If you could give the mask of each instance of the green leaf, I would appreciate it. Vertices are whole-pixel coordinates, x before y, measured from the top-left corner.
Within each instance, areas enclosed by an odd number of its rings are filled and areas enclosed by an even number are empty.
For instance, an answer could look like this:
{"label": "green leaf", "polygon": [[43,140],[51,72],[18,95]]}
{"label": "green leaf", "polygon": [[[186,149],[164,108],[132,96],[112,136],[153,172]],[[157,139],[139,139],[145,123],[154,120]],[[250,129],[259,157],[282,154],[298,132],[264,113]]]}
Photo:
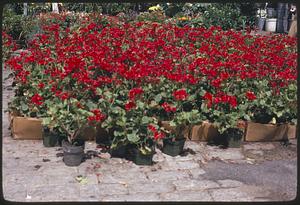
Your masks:
{"label": "green leaf", "polygon": [[127,137],[129,141],[133,143],[137,143],[140,139],[136,133],[130,133],[132,134],[127,134]]}
{"label": "green leaf", "polygon": [[96,104],[90,101],[88,101],[87,100],[86,105],[89,109],[90,110],[96,109]]}
{"label": "green leaf", "polygon": [[160,103],[161,99],[162,101],[162,96],[163,95],[159,94],[155,96],[155,99],[154,97],[155,102]]}
{"label": "green leaf", "polygon": [[220,116],[221,114],[221,112],[217,110],[214,110],[213,113],[215,116]]}
{"label": "green leaf", "polygon": [[176,124],[173,120],[169,122],[169,125],[172,127],[176,127]]}
{"label": "green leaf", "polygon": [[51,118],[43,118],[42,120],[42,124],[45,125],[49,125],[51,121]]}
{"label": "green leaf", "polygon": [[152,118],[145,116],[143,116],[142,119],[142,124],[149,124],[152,120]]}
{"label": "green leaf", "polygon": [[244,115],[244,119],[248,121],[252,120],[251,119],[249,115]]}
{"label": "green leaf", "polygon": [[261,105],[265,105],[265,100],[261,99],[260,101],[259,99],[259,104]]}
{"label": "green leaf", "polygon": [[123,136],[124,134],[124,132],[114,131],[114,136]]}
{"label": "green leaf", "polygon": [[27,111],[29,108],[27,104],[23,103],[21,103],[21,107],[22,111]]}

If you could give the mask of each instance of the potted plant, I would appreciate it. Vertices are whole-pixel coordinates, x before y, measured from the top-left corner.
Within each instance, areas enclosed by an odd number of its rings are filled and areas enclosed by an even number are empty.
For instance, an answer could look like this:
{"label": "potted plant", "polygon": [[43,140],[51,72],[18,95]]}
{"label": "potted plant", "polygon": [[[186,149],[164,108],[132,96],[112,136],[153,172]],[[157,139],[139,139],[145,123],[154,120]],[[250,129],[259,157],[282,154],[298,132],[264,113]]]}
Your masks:
{"label": "potted plant", "polygon": [[45,126],[43,126],[43,145],[46,147],[53,147],[57,145],[58,145],[58,138],[59,134],[57,133],[55,129],[50,129],[49,127]]}
{"label": "potted plant", "polygon": [[176,156],[182,153],[184,146],[186,140],[185,133],[191,131],[191,127],[192,125],[200,122],[200,117],[199,119],[200,114],[198,110],[194,109],[188,112],[184,111],[176,113],[172,121],[170,121],[170,125],[173,129],[169,130],[165,130],[166,133],[168,133],[166,138],[164,139],[163,140],[163,145],[162,152],[171,156]]}
{"label": "potted plant", "polygon": [[207,91],[203,97],[204,102],[202,107],[202,111],[207,117],[209,121],[213,123],[218,130],[219,134],[213,139],[208,143],[210,144],[221,145],[226,147],[237,146],[242,141],[243,133],[242,135],[243,129],[239,129],[239,122],[245,114],[245,103],[238,103],[238,98],[234,95],[230,95],[219,91],[215,95]]}
{"label": "potted plant", "polygon": [[[43,118],[43,124],[51,128],[57,127],[60,133],[67,135],[66,139],[62,141],[62,146],[64,154],[63,158],[63,162],[68,166],[78,166],[82,161],[84,156],[84,152],[85,142],[82,138],[82,129],[88,124],[93,125],[103,120],[105,116],[100,110],[95,107],[90,110],[81,103],[76,99],[71,97],[66,99],[62,100],[58,98],[53,98],[50,103],[52,104],[48,111],[48,117]],[[86,103],[88,102],[90,107],[94,107],[91,101],[87,100]]]}

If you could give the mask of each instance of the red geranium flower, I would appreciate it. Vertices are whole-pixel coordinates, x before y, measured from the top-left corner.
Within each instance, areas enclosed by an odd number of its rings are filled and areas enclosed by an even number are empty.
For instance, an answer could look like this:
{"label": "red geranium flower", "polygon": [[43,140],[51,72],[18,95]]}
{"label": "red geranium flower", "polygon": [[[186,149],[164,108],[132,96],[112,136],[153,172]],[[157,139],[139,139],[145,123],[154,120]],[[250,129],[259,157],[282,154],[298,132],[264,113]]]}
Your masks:
{"label": "red geranium flower", "polygon": [[166,135],[162,132],[155,132],[154,135],[154,140],[163,139],[165,136]]}
{"label": "red geranium flower", "polygon": [[39,94],[36,94],[31,98],[31,102],[37,105],[40,105],[44,103],[40,101],[44,100],[43,99]]}
{"label": "red geranium flower", "polygon": [[136,97],[135,96],[143,93],[143,89],[141,88],[134,88],[130,90],[128,94],[130,100],[132,100]]}
{"label": "red geranium flower", "polygon": [[45,84],[41,82],[41,83],[38,84],[38,86],[41,90],[42,89],[44,88]]}
{"label": "red geranium flower", "polygon": [[127,112],[128,111],[131,110],[131,109],[136,107],[136,104],[134,102],[130,101],[129,102],[125,104],[125,108]]}
{"label": "red geranium flower", "polygon": [[156,132],[157,130],[153,125],[149,124],[147,128],[153,132]]}
{"label": "red geranium flower", "polygon": [[185,89],[181,89],[176,91],[175,92],[174,90],[173,95],[176,100],[185,100],[188,96],[188,95]]}
{"label": "red geranium flower", "polygon": [[247,96],[248,100],[251,100],[252,101],[256,99],[256,95],[252,92],[251,91],[247,91],[246,94],[246,98]]}
{"label": "red geranium flower", "polygon": [[176,112],[176,107],[173,107],[169,104],[165,102],[162,104],[163,109],[167,112]]}

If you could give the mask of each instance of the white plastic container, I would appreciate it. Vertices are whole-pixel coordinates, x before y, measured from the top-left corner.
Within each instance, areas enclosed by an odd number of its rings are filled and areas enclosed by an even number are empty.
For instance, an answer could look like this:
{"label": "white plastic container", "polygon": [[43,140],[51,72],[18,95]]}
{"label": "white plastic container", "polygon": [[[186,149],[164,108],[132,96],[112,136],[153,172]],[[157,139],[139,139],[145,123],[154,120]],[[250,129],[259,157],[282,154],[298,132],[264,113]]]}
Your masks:
{"label": "white plastic container", "polygon": [[265,26],[265,30],[269,32],[275,32],[276,30],[277,18],[267,18],[266,21]]}

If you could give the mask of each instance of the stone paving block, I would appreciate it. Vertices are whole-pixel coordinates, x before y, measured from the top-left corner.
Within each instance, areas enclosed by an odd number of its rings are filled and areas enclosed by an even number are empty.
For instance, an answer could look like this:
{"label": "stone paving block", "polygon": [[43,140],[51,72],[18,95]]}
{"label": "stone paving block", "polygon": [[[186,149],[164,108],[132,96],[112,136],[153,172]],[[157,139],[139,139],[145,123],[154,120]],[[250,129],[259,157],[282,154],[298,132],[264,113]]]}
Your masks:
{"label": "stone paving block", "polygon": [[126,173],[122,172],[118,172],[116,171],[111,173],[107,172],[101,173],[100,177],[100,181],[103,183],[115,183],[124,182],[126,183],[132,181],[139,182],[143,182],[147,181],[146,175],[142,172],[134,171],[136,172],[128,172]]}
{"label": "stone paving block", "polygon": [[59,163],[55,166],[51,166],[51,164],[43,164],[38,171],[40,174],[47,175],[52,175],[56,174],[63,175],[76,175],[78,174],[77,167],[71,167],[67,166],[62,162],[60,163]]}
{"label": "stone paving block", "polygon": [[203,169],[199,168],[195,168],[197,169],[190,169],[189,171],[193,179],[198,179],[200,176],[205,174],[206,173]]}
{"label": "stone paving block", "polygon": [[93,184],[84,184],[86,185],[81,185],[79,186],[80,194],[80,199],[83,201],[101,201],[103,197],[103,195],[101,195],[97,185]]}
{"label": "stone paving block", "polygon": [[215,189],[209,190],[209,192],[211,195],[214,201],[252,201],[253,199],[253,197],[246,192],[241,190],[240,188],[224,188],[220,189]]}
{"label": "stone paving block", "polygon": [[189,161],[197,159],[197,157],[195,155],[189,154],[185,156],[181,156],[179,155],[175,157],[174,157],[177,162],[185,161]]}
{"label": "stone paving block", "polygon": [[100,192],[100,195],[117,195],[128,194],[128,188],[124,185],[126,184],[119,183],[109,184],[103,183],[101,183],[97,185],[98,191],[99,194]]}
{"label": "stone paving block", "polygon": [[57,186],[53,185],[47,186],[42,186],[30,188],[28,191],[28,194],[31,198],[30,202],[31,201],[67,201],[80,200],[80,191],[78,186],[67,185],[65,184],[66,185]]}
{"label": "stone paving block", "polygon": [[161,200],[158,194],[154,193],[136,193],[138,194],[122,195],[115,195],[105,196],[103,199],[103,201],[117,201],[121,202],[128,201],[142,201],[140,202],[147,201],[161,201]]}
{"label": "stone paving block", "polygon": [[147,172],[148,179],[155,182],[158,181],[163,181],[168,182],[166,181],[180,180],[185,178],[189,178],[189,174],[186,172],[182,170],[183,171],[172,170],[174,171],[162,171],[164,170],[157,172]]}
{"label": "stone paving block", "polygon": [[128,186],[129,194],[136,193],[161,193],[173,191],[175,190],[175,186],[173,184],[164,182],[150,182],[142,184],[139,184],[132,182],[128,184]]}
{"label": "stone paving block", "polygon": [[156,162],[161,162],[165,161],[165,156],[161,153],[157,154],[156,153],[153,157],[153,161]]}
{"label": "stone paving block", "polygon": [[73,173],[68,175],[63,175],[60,173],[53,173],[50,175],[46,175],[45,177],[48,181],[49,185],[60,185],[69,184],[71,186],[78,183],[76,180],[76,176],[78,176],[78,175]]}
{"label": "stone paving block", "polygon": [[14,153],[13,152],[11,156],[14,157],[23,158],[23,157],[27,158],[31,158],[38,157],[38,151],[36,150],[28,150],[28,151],[21,149],[23,148],[14,149],[16,150]]}
{"label": "stone paving block", "polygon": [[20,173],[16,174],[13,174],[3,175],[3,180],[4,184],[9,185],[7,186],[12,186],[14,184],[21,184],[26,185],[28,181],[31,177],[30,172],[29,174],[27,173]]}
{"label": "stone paving block", "polygon": [[12,169],[15,169],[19,166],[20,160],[17,160],[13,157],[6,157],[8,158],[4,158],[6,159],[2,161],[2,166],[4,171],[4,169],[10,169],[8,170]]}
{"label": "stone paving block", "polygon": [[177,192],[163,193],[160,196],[163,202],[164,201],[202,201],[212,201],[212,197],[210,195],[207,191],[175,191]]}
{"label": "stone paving block", "polygon": [[206,189],[217,188],[221,186],[215,182],[208,180],[199,180],[191,179],[189,180],[179,181],[175,181],[172,183],[176,186],[176,190],[180,191],[187,190],[185,191],[192,190],[204,190]]}
{"label": "stone paving block", "polygon": [[251,153],[255,155],[261,155],[261,156],[265,153],[261,150],[250,150]]}
{"label": "stone paving block", "polygon": [[192,160],[188,160],[190,161],[177,161],[176,164],[176,168],[179,169],[191,169],[200,168],[199,164]]}
{"label": "stone paving block", "polygon": [[54,147],[50,147],[52,148],[42,149],[38,150],[38,157],[45,157],[43,158],[51,157],[55,157],[58,152]]}
{"label": "stone paving block", "polygon": [[195,152],[201,152],[204,148],[205,142],[200,142],[190,141],[186,141],[185,144],[184,148],[186,149],[188,148],[194,151]]}
{"label": "stone paving block", "polygon": [[208,155],[209,159],[218,158],[221,160],[239,160],[244,159],[244,155],[241,153],[241,149],[239,148],[232,148],[222,149],[215,147],[208,146],[207,151],[207,157]]}
{"label": "stone paving block", "polygon": [[274,144],[272,143],[265,142],[263,143],[257,142],[253,142],[251,143],[242,145],[244,150],[270,150],[275,148]]}
{"label": "stone paving block", "polygon": [[244,185],[242,182],[234,180],[229,179],[223,179],[225,180],[220,180],[216,181],[222,186],[220,187],[238,187]]}
{"label": "stone paving block", "polygon": [[14,201],[20,202],[24,202],[27,195],[26,194],[26,188],[23,184],[19,184],[13,183],[11,184],[7,184],[9,185],[2,184],[3,188],[3,196],[5,200],[11,201],[16,202]]}

